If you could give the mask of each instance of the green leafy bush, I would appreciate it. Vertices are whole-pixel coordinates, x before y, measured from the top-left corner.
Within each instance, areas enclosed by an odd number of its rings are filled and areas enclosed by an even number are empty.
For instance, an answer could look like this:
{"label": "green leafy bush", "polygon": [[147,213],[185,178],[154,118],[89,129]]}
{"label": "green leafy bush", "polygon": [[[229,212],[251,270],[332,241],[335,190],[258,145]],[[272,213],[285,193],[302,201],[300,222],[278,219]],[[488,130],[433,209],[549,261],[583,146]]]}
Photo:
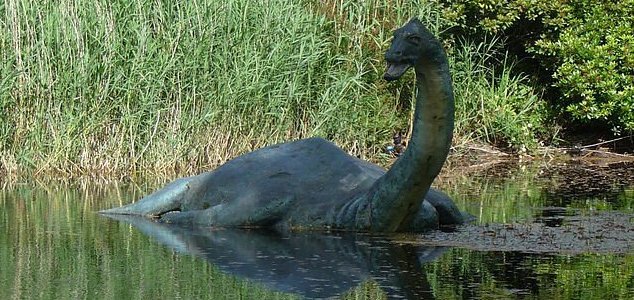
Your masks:
{"label": "green leafy bush", "polygon": [[634,38],[632,33],[634,14],[634,0],[616,1],[594,1],[590,0],[572,1],[526,0],[442,0],[446,15],[457,29],[456,34],[479,38],[489,35],[497,35],[505,37],[508,42],[509,50],[519,57],[537,63],[532,69],[534,78],[555,88],[555,95],[561,96],[554,102],[554,107],[569,116],[572,121],[592,122],[597,121],[611,126],[616,133],[626,130],[634,130],[634,93],[632,88],[634,81]]}
{"label": "green leafy bush", "polygon": [[632,8],[633,1],[626,1],[619,4],[607,2],[597,2],[598,4],[582,1],[575,9],[575,18],[571,18],[566,27],[561,33],[558,40],[539,40],[534,49],[539,53],[557,57],[557,64],[554,69],[555,84],[561,91],[565,99],[566,110],[577,120],[605,120],[619,133],[622,129],[634,130],[634,45],[633,26],[634,12]]}

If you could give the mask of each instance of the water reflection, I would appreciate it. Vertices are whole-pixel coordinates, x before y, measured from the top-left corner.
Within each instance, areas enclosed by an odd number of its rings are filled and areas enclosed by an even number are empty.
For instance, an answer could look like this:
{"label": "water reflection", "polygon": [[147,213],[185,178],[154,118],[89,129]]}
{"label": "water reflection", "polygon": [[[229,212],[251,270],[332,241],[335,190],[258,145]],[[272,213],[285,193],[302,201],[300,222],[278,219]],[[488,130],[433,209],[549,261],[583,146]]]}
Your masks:
{"label": "water reflection", "polygon": [[237,230],[212,230],[208,228],[196,228],[157,223],[141,218],[126,216],[114,216],[114,218],[131,224],[142,232],[174,250],[206,259],[224,272],[261,283],[268,287],[279,291],[295,293],[307,298],[330,298],[341,295],[369,279],[377,283],[390,298],[423,299],[434,299],[423,265],[441,256],[445,249],[441,247],[425,247],[392,242],[387,237],[346,234],[285,233]]}

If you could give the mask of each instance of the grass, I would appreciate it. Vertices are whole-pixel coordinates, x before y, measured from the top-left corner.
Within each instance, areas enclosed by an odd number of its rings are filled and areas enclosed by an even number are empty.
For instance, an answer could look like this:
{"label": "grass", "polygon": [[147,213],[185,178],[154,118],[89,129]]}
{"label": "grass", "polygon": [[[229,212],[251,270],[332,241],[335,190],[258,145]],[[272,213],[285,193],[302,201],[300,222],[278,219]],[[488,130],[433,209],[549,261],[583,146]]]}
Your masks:
{"label": "grass", "polygon": [[457,102],[456,120],[457,136],[467,140],[472,138],[500,147],[525,152],[536,148],[540,136],[545,136],[545,118],[547,114],[545,104],[531,87],[525,84],[527,77],[513,74],[513,64],[506,53],[498,53],[502,46],[499,40],[494,39],[488,42],[474,43],[466,41],[460,41],[456,44],[452,58],[453,62],[455,89]]}
{"label": "grass", "polygon": [[[376,162],[387,162],[382,152],[396,130],[407,130],[413,96],[412,79],[389,85],[379,80],[383,69],[382,53],[387,47],[392,30],[414,14],[440,34],[445,23],[433,3],[421,1],[372,1],[366,2],[297,0],[239,1],[111,1],[71,2],[8,0],[0,8],[0,151],[0,170],[6,174],[25,174],[29,176],[97,176],[123,178],[140,175],[170,177],[208,170],[240,154],[269,144],[312,136],[321,136],[333,141],[352,154]],[[508,143],[514,148],[535,142],[516,129],[531,106],[539,100],[520,78],[509,75],[510,63],[501,72],[467,72],[466,67],[480,68],[479,61],[467,61],[475,53],[452,54],[455,78],[470,84],[455,84],[458,103],[458,141],[463,138],[496,142],[520,135],[523,139]],[[510,110],[501,120],[485,120],[493,109]],[[476,103],[486,99],[499,99],[484,108],[477,108]]]}

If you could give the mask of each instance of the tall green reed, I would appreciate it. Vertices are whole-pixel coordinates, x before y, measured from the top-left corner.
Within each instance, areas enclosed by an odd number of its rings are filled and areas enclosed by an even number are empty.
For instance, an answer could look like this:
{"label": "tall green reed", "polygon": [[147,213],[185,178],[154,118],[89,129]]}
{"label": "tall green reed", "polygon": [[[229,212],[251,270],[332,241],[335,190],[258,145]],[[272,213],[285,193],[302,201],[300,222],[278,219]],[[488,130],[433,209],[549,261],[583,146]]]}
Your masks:
{"label": "tall green reed", "polygon": [[19,166],[40,172],[128,174],[143,170],[158,172],[193,172],[213,166],[243,152],[275,142],[313,135],[326,135],[347,146],[359,142],[358,153],[363,152],[372,133],[358,128],[376,127],[370,117],[390,112],[387,107],[371,98],[356,103],[368,88],[355,73],[342,66],[343,56],[333,52],[332,39],[328,34],[332,23],[319,16],[311,15],[301,3],[281,1],[230,1],[152,2],[145,1],[37,2],[12,0],[4,6],[2,28],[3,65],[1,86],[2,120],[2,152]]}
{"label": "tall green reed", "polygon": [[524,76],[513,73],[514,65],[506,53],[498,53],[502,47],[501,42],[495,38],[489,41],[477,43],[461,40],[456,43],[451,56],[455,91],[457,101],[456,118],[457,135],[467,141],[480,140],[498,146],[522,152],[536,148],[540,135],[545,135],[546,111],[545,103],[531,86],[527,85],[528,79]]}
{"label": "tall green reed", "polygon": [[42,1],[7,0],[0,8],[0,170],[7,174],[22,173],[61,176],[83,176],[126,177],[138,174],[170,176],[208,170],[239,154],[273,143],[311,136],[322,136],[334,141],[352,154],[375,161],[385,160],[381,153],[395,131],[407,129],[413,95],[411,81],[387,85],[379,80],[383,67],[382,52],[388,44],[391,31],[411,16],[419,16],[437,33],[443,28],[443,20],[433,3],[422,1],[372,1],[368,2],[253,0],[223,1]]}

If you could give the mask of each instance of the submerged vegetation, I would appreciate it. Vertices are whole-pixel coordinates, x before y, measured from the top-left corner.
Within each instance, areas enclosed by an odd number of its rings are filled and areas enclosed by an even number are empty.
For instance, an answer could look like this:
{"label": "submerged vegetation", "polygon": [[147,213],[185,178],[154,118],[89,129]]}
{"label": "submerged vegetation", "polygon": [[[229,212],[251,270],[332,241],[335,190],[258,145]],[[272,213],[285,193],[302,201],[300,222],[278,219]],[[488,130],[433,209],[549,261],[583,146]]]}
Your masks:
{"label": "submerged vegetation", "polygon": [[[4,174],[32,175],[128,177],[142,172],[152,175],[190,174],[210,169],[239,154],[273,143],[311,136],[321,136],[333,141],[354,155],[378,162],[384,160],[383,150],[397,131],[408,132],[413,94],[413,80],[389,85],[380,79],[385,65],[382,56],[388,44],[392,30],[412,16],[417,16],[439,34],[450,25],[436,4],[425,1],[370,1],[366,2],[253,0],[225,1],[103,1],[73,2],[9,0],[0,6],[0,169]],[[493,68],[490,60],[499,60],[500,41],[492,40],[478,44],[446,41],[453,70],[457,102],[457,146],[472,141],[488,142],[517,151],[530,150],[537,145],[539,134],[545,132],[543,102],[524,77],[515,75],[511,61],[501,62],[502,68]]]}

